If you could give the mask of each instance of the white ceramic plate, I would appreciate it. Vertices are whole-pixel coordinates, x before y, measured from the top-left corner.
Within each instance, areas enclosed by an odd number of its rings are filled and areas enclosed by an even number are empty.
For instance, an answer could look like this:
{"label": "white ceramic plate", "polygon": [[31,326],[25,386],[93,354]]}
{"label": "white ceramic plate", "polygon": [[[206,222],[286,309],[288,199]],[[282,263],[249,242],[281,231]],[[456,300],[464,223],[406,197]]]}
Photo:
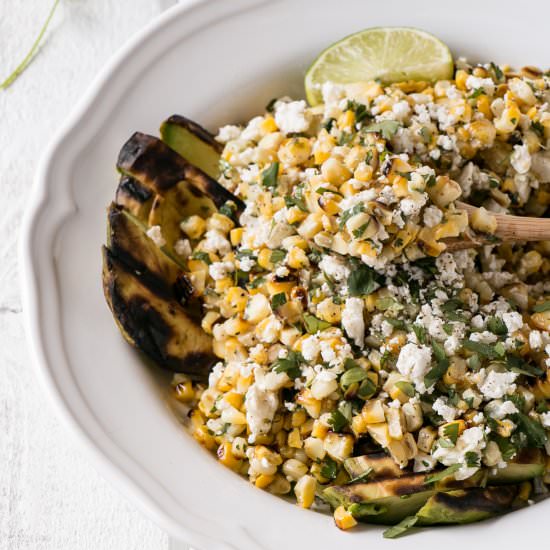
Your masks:
{"label": "white ceramic plate", "polygon": [[337,530],[328,516],[302,510],[255,488],[221,466],[186,434],[168,411],[162,398],[164,380],[156,379],[119,335],[102,295],[100,249],[105,237],[105,208],[114,195],[117,178],[114,167],[118,149],[135,129],[155,134],[161,120],[174,113],[184,114],[211,128],[251,117],[275,95],[302,96],[302,73],[316,54],[329,43],[361,28],[380,25],[415,26],[433,32],[449,44],[455,54],[479,60],[548,66],[547,28],[550,6],[539,1],[536,12],[509,0],[492,1],[466,0],[449,4],[440,0],[329,1],[309,0],[216,0],[205,3],[191,2],[168,12],[127,45],[105,69],[42,159],[26,221],[22,248],[25,309],[37,366],[65,421],[92,454],[100,471],[168,531],[203,550],[306,549],[408,548],[412,547],[457,549],[478,548],[482,541],[500,549],[517,548],[546,538],[550,501],[496,520],[466,527],[428,529],[396,541],[382,540],[380,528],[368,527],[347,534]]}

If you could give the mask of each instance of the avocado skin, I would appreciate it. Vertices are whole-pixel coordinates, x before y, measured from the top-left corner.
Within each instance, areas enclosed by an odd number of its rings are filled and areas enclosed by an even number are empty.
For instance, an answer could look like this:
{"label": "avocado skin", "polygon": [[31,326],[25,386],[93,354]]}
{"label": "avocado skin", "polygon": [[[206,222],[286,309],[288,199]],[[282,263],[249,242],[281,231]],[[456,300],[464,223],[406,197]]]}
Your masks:
{"label": "avocado skin", "polygon": [[517,486],[503,486],[499,487],[475,488],[464,490],[458,490],[446,492],[439,492],[429,498],[427,502],[416,514],[419,519],[419,525],[465,524],[483,520],[509,511],[518,492]]}
{"label": "avocado skin", "polygon": [[171,148],[183,157],[190,160],[198,167],[214,179],[218,179],[220,174],[219,163],[220,157],[223,150],[223,146],[215,140],[214,136],[204,128],[195,122],[180,115],[173,115],[163,122],[160,128],[161,139]]}
{"label": "avocado skin", "polygon": [[244,203],[207,174],[189,162],[158,138],[136,131],[123,146],[118,156],[117,167],[120,172],[139,181],[141,185],[153,193],[163,195],[182,181],[186,181],[190,183],[196,197],[206,195],[211,198],[215,205],[220,207],[230,200],[235,203],[239,212],[244,210]]}
{"label": "avocado skin", "polygon": [[117,257],[104,246],[103,253],[103,284],[106,300],[125,339],[133,346],[137,348],[162,368],[176,372],[182,372],[197,380],[206,380],[210,370],[216,359],[211,350],[211,340],[193,320],[189,318],[184,308],[174,299],[170,299],[162,293],[157,293],[158,288],[150,284],[150,279],[144,278],[130,266]]}

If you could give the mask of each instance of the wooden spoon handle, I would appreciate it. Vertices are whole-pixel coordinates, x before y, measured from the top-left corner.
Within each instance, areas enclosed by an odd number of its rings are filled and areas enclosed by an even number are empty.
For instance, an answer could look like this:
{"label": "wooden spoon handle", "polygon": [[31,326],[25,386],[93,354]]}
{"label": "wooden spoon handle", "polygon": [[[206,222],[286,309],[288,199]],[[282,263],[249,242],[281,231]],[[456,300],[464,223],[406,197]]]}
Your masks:
{"label": "wooden spoon handle", "polygon": [[[538,218],[508,215],[495,213],[490,214],[496,218],[497,224],[497,228],[494,237],[500,242],[535,241],[539,241],[550,240],[550,218]],[[478,247],[489,244],[494,244],[495,240],[488,236],[471,232],[470,234],[459,238],[455,238],[446,240],[447,248],[449,251]],[[457,202],[457,207],[467,212],[470,216],[478,208],[462,202]]]}

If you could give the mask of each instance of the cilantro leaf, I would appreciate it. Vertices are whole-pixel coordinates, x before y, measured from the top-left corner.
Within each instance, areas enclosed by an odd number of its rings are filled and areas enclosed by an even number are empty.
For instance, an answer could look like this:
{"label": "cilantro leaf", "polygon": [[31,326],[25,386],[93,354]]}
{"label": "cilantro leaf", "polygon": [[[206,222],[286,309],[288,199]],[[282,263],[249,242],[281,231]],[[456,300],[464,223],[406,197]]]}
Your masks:
{"label": "cilantro leaf", "polygon": [[280,358],[275,361],[272,366],[272,370],[277,373],[287,372],[288,377],[292,379],[298,378],[301,374],[300,368],[300,364],[304,362],[304,359],[301,353],[290,350],[285,358]]}
{"label": "cilantro leaf", "polygon": [[426,478],[425,483],[428,484],[434,483],[442,480],[452,475],[459,470],[462,466],[462,464],[458,463],[452,465],[445,469],[441,471],[431,475]]}
{"label": "cilantro leaf", "polygon": [[276,294],[272,297],[271,303],[271,306],[274,310],[280,307],[286,303],[287,301],[286,295],[284,292]]}
{"label": "cilantro leaf", "polygon": [[540,312],[544,312],[550,310],[550,301],[545,301],[543,302],[538,304],[533,307],[533,312],[537,313]]}
{"label": "cilantro leaf", "polygon": [[269,189],[276,189],[277,185],[279,166],[279,162],[274,162],[267,168],[262,171],[261,176],[261,182],[263,186]]}
{"label": "cilantro leaf", "polygon": [[544,429],[541,424],[523,413],[517,413],[518,427],[526,436],[528,441],[531,446],[539,448],[544,447],[547,440],[547,437]]}
{"label": "cilantro leaf", "polygon": [[311,314],[306,313],[303,316],[304,327],[309,334],[316,334],[316,333],[332,326],[329,322],[320,319]]}
{"label": "cilantro leaf", "polygon": [[416,516],[408,516],[399,523],[387,529],[383,533],[384,538],[392,539],[398,537],[402,535],[408,531],[418,522],[419,518]]}
{"label": "cilantro leaf", "polygon": [[401,123],[397,121],[393,120],[384,120],[379,122],[371,124],[364,129],[366,133],[380,133],[384,139],[389,141],[396,134],[397,130],[401,127]]}
{"label": "cilantro leaf", "polygon": [[347,281],[349,296],[365,296],[373,293],[379,286],[377,281],[378,277],[375,271],[371,268],[363,264],[352,271],[348,277]]}

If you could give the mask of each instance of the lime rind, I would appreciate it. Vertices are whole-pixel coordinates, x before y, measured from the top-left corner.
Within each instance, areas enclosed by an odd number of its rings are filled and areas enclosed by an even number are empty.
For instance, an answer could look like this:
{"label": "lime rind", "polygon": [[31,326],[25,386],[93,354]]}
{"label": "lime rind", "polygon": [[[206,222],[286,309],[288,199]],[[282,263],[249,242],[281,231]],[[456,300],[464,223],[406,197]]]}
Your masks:
{"label": "lime rind", "polygon": [[312,106],[322,102],[321,87],[323,83],[329,81],[341,84],[378,79],[387,84],[404,80],[425,80],[432,81],[452,78],[454,64],[452,55],[448,47],[433,35],[425,31],[408,27],[373,27],[350,35],[324,49],[306,72],[305,87],[307,100]]}

